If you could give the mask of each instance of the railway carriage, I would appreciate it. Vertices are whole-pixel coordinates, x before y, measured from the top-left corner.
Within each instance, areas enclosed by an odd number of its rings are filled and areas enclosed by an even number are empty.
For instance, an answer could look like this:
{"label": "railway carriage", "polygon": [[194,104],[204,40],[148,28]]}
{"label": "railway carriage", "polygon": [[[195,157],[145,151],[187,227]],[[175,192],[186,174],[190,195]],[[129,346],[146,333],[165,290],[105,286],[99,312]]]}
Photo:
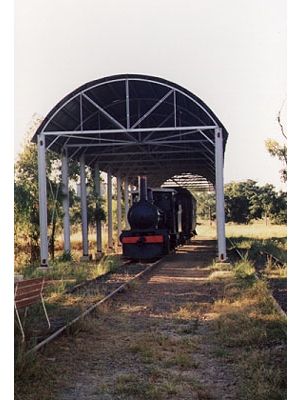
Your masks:
{"label": "railway carriage", "polygon": [[132,192],[132,205],[128,212],[127,218],[131,229],[122,231],[120,238],[123,250],[123,256],[131,259],[142,260],[159,258],[167,254],[178,246],[183,244],[189,239],[196,234],[196,201],[192,195],[187,189],[181,188],[165,188],[151,189],[147,188],[147,180],[146,176],[139,176],[139,192]]}

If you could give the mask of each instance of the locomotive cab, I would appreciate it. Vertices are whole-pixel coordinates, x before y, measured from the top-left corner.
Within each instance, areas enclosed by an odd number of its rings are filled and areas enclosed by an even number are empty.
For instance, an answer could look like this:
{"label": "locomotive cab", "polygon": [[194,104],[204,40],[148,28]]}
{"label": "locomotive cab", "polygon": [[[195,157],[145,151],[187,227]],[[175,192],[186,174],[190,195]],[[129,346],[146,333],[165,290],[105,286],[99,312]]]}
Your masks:
{"label": "locomotive cab", "polygon": [[179,188],[165,188],[151,189],[147,188],[147,181],[145,176],[139,176],[139,192],[131,192],[132,205],[128,212],[127,218],[131,229],[122,231],[120,238],[123,248],[123,256],[133,259],[148,259],[159,258],[168,253],[179,245],[183,244],[195,234],[196,213],[195,200],[191,194],[187,189]]}
{"label": "locomotive cab", "polygon": [[169,234],[166,229],[162,229],[165,213],[158,207],[154,203],[152,196],[147,187],[147,181],[145,176],[139,176],[139,200],[135,192],[132,196],[133,204],[129,210],[127,216],[131,229],[126,231],[122,231],[120,238],[123,248],[123,256],[135,259],[148,259],[159,258],[166,254],[170,251],[170,245]]}

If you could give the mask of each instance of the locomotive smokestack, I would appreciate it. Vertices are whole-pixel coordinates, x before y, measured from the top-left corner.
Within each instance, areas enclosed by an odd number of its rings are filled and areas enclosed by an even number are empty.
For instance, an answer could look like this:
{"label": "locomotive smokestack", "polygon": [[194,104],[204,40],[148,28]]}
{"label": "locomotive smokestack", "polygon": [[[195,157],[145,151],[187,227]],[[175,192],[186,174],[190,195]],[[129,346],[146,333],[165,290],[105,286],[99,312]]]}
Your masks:
{"label": "locomotive smokestack", "polygon": [[148,200],[147,189],[147,179],[146,175],[139,175],[139,189],[140,195],[139,200],[142,201],[146,201]]}

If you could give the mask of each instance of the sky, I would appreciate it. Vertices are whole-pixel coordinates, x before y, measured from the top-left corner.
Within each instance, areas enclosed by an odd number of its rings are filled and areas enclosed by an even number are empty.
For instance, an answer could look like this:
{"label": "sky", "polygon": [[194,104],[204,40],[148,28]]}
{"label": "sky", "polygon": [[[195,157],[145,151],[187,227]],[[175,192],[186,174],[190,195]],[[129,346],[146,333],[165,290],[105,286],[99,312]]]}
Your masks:
{"label": "sky", "polygon": [[[281,162],[270,157],[263,142],[269,138],[284,143],[276,117],[282,106],[282,122],[287,132],[287,103],[288,109],[289,142],[289,176],[293,175],[292,182],[297,182],[297,143],[294,139],[298,132],[298,105],[294,98],[298,97],[299,85],[294,85],[300,70],[299,59],[293,56],[299,52],[295,39],[299,37],[299,11],[295,0],[101,0],[15,0],[1,3],[0,20],[2,59],[0,76],[5,95],[1,94],[1,117],[2,150],[6,148],[8,142],[14,137],[13,146],[14,159],[21,148],[26,132],[34,114],[45,116],[66,95],[85,83],[107,76],[122,73],[134,73],[157,76],[181,85],[199,97],[214,111],[229,133],[225,155],[224,174],[225,182],[255,179],[261,185],[271,183],[278,189],[286,190],[286,186],[280,181]],[[289,185],[289,200],[293,205],[289,220],[290,231],[294,231],[298,217],[298,200],[297,185]],[[0,242],[6,244],[2,256],[13,256],[13,241],[6,239],[12,237],[13,224],[4,223]],[[1,177],[2,189],[13,194],[13,180],[11,176],[7,177],[5,151],[2,151]],[[289,235],[289,259],[298,259],[298,235]],[[9,208],[11,213],[13,201],[10,196],[3,209]],[[287,3],[288,7],[288,31],[292,44],[287,46]],[[297,299],[290,290],[291,304],[296,303]],[[289,73],[287,78],[287,48],[291,59],[288,63]],[[5,317],[6,321],[13,316],[10,312]],[[13,259],[9,257],[8,264],[13,264]],[[298,276],[290,281],[299,282]],[[2,341],[6,347],[8,341]]]}
{"label": "sky", "polygon": [[[299,37],[299,11],[295,4],[297,0],[126,0],[14,0],[14,2],[1,2],[0,12],[1,49],[2,53],[1,74],[1,104],[2,161],[1,176],[2,189],[13,195],[13,179],[7,172],[6,146],[13,136],[13,149],[14,159],[21,148],[26,132],[34,114],[45,116],[66,95],[85,83],[107,76],[122,73],[134,73],[157,76],[181,85],[199,97],[214,111],[229,133],[225,155],[224,174],[225,182],[255,179],[261,185],[271,183],[278,189],[287,189],[280,180],[281,163],[270,157],[263,142],[268,138],[284,143],[276,117],[282,106],[282,122],[287,132],[287,104],[288,110],[289,141],[289,177],[293,174],[292,182],[297,182],[297,143],[294,139],[298,132],[298,105],[294,98],[298,96],[299,88],[294,82],[300,71],[299,59],[292,56],[299,52],[295,39]],[[13,241],[6,238],[13,238],[13,224],[4,223],[0,242],[6,244],[2,255],[11,257],[5,265],[13,264]],[[289,221],[290,231],[296,228],[298,201],[297,185],[289,185],[289,201],[293,203]],[[295,261],[298,254],[297,235],[289,235],[289,258]],[[8,196],[8,200],[3,210],[9,209],[12,215],[12,198]],[[288,33],[290,39],[287,46],[287,2],[288,6]],[[289,73],[287,78],[287,47],[290,60],[288,64]],[[290,290],[291,304],[297,300]],[[6,321],[13,316],[10,312],[5,317]]]}
{"label": "sky", "polygon": [[260,186],[270,182],[278,189],[286,190],[286,186],[280,181],[280,170],[283,166],[277,159],[271,158],[265,147],[265,140],[271,138],[283,145],[284,141],[276,118],[280,109],[283,126],[286,130],[287,86],[287,16],[285,0],[157,0],[147,1],[139,0],[117,1],[97,0],[15,0],[14,19],[14,156],[20,151],[28,126],[34,114],[44,116],[66,95],[83,84],[106,76],[121,73],[137,73],[157,76],[181,85],[202,99],[215,113],[229,132],[224,165],[224,182],[254,179]]}

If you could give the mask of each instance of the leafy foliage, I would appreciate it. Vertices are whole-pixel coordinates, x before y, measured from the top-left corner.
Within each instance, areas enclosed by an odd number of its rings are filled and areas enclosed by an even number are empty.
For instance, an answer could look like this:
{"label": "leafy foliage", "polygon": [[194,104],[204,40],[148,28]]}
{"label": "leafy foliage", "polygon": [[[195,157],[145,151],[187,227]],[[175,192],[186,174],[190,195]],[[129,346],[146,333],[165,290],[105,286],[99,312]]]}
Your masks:
{"label": "leafy foliage", "polygon": [[267,139],[265,142],[265,145],[271,157],[276,157],[284,164],[284,168],[280,171],[282,181],[285,182],[287,181],[287,147],[285,144],[281,145],[276,141],[271,139]]}
{"label": "leafy foliage", "polygon": [[270,218],[273,222],[285,224],[287,219],[286,202],[286,193],[283,192],[277,193],[273,185],[269,184],[259,187],[255,181],[251,180],[248,180],[244,182],[233,182],[225,186],[225,204],[226,220],[229,222],[244,223],[248,223],[252,220],[265,218],[266,220]]}
{"label": "leafy foliage", "polygon": [[197,213],[201,219],[204,219],[215,220],[216,216],[216,210],[215,193],[213,192],[200,192],[198,193],[194,193],[195,198],[196,196],[197,204]]}
{"label": "leafy foliage", "polygon": [[[254,220],[263,218],[267,221],[271,220],[275,224],[286,224],[287,220],[287,193],[281,191],[277,193],[273,185],[267,184],[261,187],[257,185],[257,181],[249,180],[242,182],[232,182],[226,185],[224,190],[225,202],[225,214],[227,222],[233,222],[241,224],[247,224]],[[195,193],[197,200],[197,210],[198,214],[201,219],[208,219],[212,220],[216,218],[215,194],[212,192]]]}
{"label": "leafy foliage", "polygon": [[[38,261],[39,257],[39,198],[38,175],[38,161],[37,148],[36,144],[29,141],[41,122],[41,118],[35,115],[28,130],[23,147],[23,151],[18,155],[18,159],[15,163],[14,192],[14,227],[15,259],[21,252],[26,255],[26,259],[18,260],[23,263],[32,263]],[[54,152],[46,151],[46,158],[47,200],[48,214],[48,230],[50,250],[53,259],[54,256],[54,246],[57,233],[62,227],[63,212],[62,203],[63,198],[61,176],[61,163],[60,156]],[[87,187],[89,191],[88,202],[88,219],[90,224],[94,225],[96,220],[105,220],[105,215],[102,206],[103,200],[99,199],[94,189],[94,180],[92,172],[87,167]],[[70,224],[76,226],[81,220],[80,200],[75,191],[74,187],[69,186]],[[75,185],[80,176],[78,163],[70,160],[69,163],[69,177]]]}

